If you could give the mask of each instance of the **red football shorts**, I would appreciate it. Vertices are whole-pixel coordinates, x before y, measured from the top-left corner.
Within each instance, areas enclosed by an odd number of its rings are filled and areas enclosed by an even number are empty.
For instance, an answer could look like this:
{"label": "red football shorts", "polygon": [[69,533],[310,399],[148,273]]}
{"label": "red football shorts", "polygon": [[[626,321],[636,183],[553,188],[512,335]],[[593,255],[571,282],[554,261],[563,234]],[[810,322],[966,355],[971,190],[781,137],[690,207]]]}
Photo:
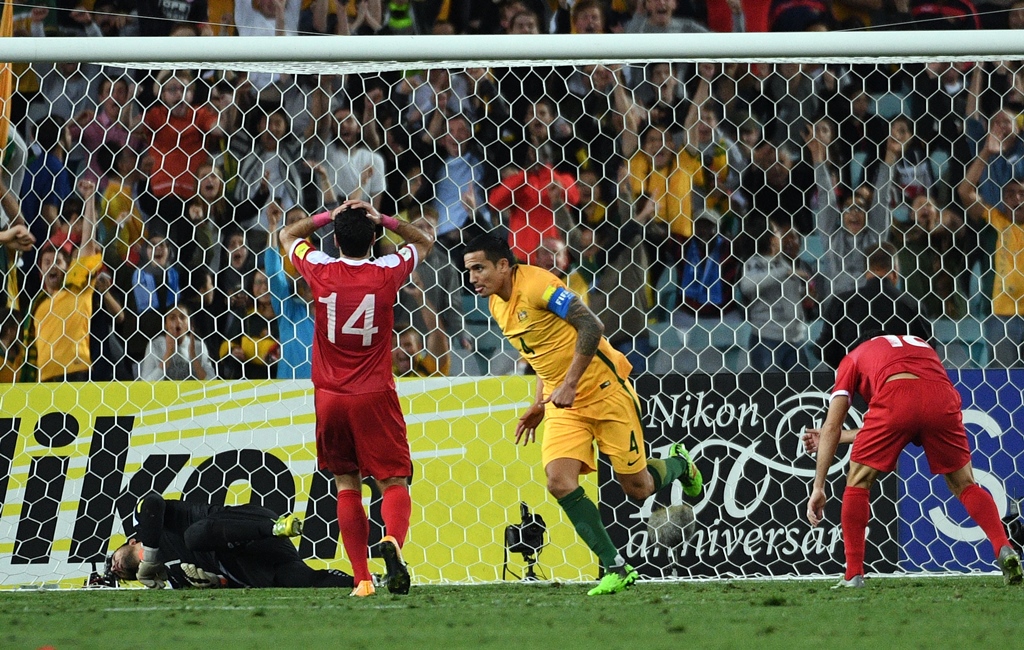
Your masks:
{"label": "red football shorts", "polygon": [[319,467],[337,475],[349,474],[358,471],[364,477],[371,476],[378,480],[412,476],[412,466],[405,422],[395,390],[357,395],[341,395],[321,390],[315,390],[316,438],[317,455]]}
{"label": "red football shorts", "polygon": [[918,379],[898,379],[886,383],[878,392],[865,416],[863,425],[855,440],[851,457],[853,461],[883,472],[896,470],[899,453],[911,442],[922,445],[932,474],[946,474],[964,467],[970,460],[970,451],[962,419],[960,395],[950,383]]}

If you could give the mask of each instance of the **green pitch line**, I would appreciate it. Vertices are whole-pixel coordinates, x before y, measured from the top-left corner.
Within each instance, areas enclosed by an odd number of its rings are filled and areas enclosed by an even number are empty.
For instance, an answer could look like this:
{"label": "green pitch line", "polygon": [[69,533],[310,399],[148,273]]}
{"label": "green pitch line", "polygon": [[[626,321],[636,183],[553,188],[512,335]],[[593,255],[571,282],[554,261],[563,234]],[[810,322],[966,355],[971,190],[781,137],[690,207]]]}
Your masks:
{"label": "green pitch line", "polygon": [[627,592],[600,598],[585,597],[592,584],[497,584],[477,586],[415,586],[408,597],[381,595],[356,601],[340,590],[276,590],[162,591],[122,590],[9,591],[0,593],[0,648],[178,648],[252,649],[289,647],[390,648],[444,649],[469,648],[533,649],[668,648],[776,648],[896,648],[945,647],[954,641],[964,647],[1019,648],[1023,589],[1004,587],[999,576],[917,579],[869,579],[866,589],[832,591],[833,581],[639,583]]}

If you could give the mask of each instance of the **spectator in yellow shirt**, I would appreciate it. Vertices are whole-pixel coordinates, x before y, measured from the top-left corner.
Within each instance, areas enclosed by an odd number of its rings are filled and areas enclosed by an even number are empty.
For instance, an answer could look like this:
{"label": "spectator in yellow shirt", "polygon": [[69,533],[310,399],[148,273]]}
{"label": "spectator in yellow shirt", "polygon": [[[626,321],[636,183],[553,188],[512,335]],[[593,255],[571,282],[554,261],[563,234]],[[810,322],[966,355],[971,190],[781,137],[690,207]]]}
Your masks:
{"label": "spectator in yellow shirt", "polygon": [[95,182],[81,179],[78,184],[78,190],[83,200],[81,244],[76,255],[70,240],[58,247],[45,246],[37,259],[43,280],[42,289],[31,307],[27,341],[30,363],[23,373],[23,378],[41,381],[88,381],[91,364],[90,341],[90,322],[93,312],[94,283],[98,272],[102,267],[101,250],[94,237],[96,216],[95,201]]}
{"label": "spectator in yellow shirt", "polygon": [[1001,148],[1000,137],[991,133],[969,166],[964,180],[958,188],[958,193],[970,219],[989,223],[999,232],[994,259],[995,280],[993,285],[992,306],[993,317],[986,323],[986,336],[993,347],[995,364],[1004,367],[1019,367],[1024,365],[1024,178],[1014,176],[1002,187],[1002,203],[999,207],[987,205],[979,194],[978,187],[983,172],[992,158],[1000,154]]}

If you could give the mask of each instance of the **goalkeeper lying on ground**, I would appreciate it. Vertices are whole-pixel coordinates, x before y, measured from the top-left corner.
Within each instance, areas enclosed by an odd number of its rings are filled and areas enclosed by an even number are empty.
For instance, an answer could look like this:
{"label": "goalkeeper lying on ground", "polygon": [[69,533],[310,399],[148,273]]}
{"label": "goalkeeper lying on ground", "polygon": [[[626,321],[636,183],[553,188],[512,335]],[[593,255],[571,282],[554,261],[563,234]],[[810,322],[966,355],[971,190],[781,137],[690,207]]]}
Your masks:
{"label": "goalkeeper lying on ground", "polygon": [[110,572],[122,580],[137,580],[148,588],[162,588],[169,582],[173,588],[194,587],[330,587],[353,588],[352,576],[336,570],[315,570],[305,564],[291,541],[285,538],[301,535],[302,521],[295,515],[278,516],[269,509],[254,505],[224,506],[166,500],[158,494],[149,494],[140,501],[135,512],[136,529],[127,542],[115,550],[109,561]]}

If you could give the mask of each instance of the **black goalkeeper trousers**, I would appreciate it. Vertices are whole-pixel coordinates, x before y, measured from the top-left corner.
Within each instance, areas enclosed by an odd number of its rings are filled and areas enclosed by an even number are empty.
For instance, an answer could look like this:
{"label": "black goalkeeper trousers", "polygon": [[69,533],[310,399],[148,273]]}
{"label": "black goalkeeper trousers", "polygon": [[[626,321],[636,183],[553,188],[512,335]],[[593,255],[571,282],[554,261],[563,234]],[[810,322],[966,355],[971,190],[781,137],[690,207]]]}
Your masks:
{"label": "black goalkeeper trousers", "polygon": [[187,547],[194,552],[214,552],[233,549],[251,542],[273,537],[273,525],[278,516],[273,511],[261,506],[246,504],[247,505],[213,507],[206,517],[190,525],[184,532],[184,539]]}
{"label": "black goalkeeper trousers", "polygon": [[290,540],[273,536],[273,524],[278,515],[265,507],[247,504],[238,506],[226,506],[212,512],[205,518],[189,526],[184,535],[187,547],[194,552],[213,552],[218,560],[233,578],[251,587],[353,587],[353,580],[350,575],[334,570],[317,570],[307,566]]}

